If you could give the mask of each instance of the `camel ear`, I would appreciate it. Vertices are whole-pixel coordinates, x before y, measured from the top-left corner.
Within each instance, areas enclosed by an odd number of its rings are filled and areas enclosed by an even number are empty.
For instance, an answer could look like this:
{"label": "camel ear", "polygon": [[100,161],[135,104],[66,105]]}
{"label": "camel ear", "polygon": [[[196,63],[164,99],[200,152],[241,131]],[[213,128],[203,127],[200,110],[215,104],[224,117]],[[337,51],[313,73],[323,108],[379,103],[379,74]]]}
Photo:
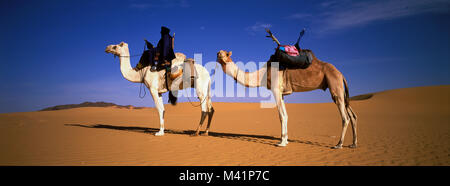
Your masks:
{"label": "camel ear", "polygon": [[232,51],[229,51],[227,54],[228,57],[232,55]]}
{"label": "camel ear", "polygon": [[122,42],[118,45],[122,47],[124,44],[124,42]]}

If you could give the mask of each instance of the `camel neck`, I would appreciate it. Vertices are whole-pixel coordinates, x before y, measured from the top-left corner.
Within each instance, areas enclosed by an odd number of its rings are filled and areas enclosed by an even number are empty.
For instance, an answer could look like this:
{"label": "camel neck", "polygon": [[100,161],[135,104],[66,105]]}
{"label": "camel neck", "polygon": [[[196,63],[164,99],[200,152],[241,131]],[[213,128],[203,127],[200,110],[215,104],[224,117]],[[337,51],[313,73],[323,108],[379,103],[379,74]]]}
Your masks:
{"label": "camel neck", "polygon": [[142,79],[139,73],[132,68],[130,62],[130,57],[128,48],[126,47],[122,53],[119,57],[120,63],[120,69],[122,74],[124,78],[131,82],[139,83]]}
{"label": "camel neck", "polygon": [[266,66],[262,67],[262,68],[252,72],[247,72],[243,71],[233,62],[230,62],[226,63],[226,66],[222,65],[223,71],[227,74],[234,78],[238,83],[246,87],[258,87],[262,86],[262,82],[264,74],[265,74],[267,69]]}

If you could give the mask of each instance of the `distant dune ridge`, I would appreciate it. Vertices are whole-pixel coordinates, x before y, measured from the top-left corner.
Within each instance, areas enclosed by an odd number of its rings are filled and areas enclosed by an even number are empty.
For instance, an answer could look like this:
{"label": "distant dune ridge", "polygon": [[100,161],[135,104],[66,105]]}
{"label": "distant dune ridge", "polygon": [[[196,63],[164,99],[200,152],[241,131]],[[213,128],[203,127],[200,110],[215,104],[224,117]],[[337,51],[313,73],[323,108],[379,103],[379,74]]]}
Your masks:
{"label": "distant dune ridge", "polygon": [[106,102],[82,102],[84,103],[77,104],[73,104],[59,105],[42,109],[38,111],[44,111],[59,110],[76,108],[85,107],[114,107],[118,108],[137,109],[141,109],[146,107],[136,107],[132,105],[128,105],[124,106]]}
{"label": "distant dune ridge", "polygon": [[[134,110],[118,108],[127,107],[102,102],[60,106],[51,111],[41,112],[24,112],[0,114],[0,165],[264,165],[445,165],[450,166],[450,85],[406,88],[385,91],[357,96],[350,103],[358,116],[358,148],[354,149],[348,148],[352,140],[345,140],[343,149],[335,150],[329,148],[336,144],[341,132],[341,120],[334,103],[297,104],[287,103],[286,107],[289,114],[288,130],[290,144],[286,147],[275,147],[280,139],[279,119],[276,109],[261,109],[259,103],[213,103],[216,111],[208,136],[191,137],[198,125],[201,113],[189,103],[180,103],[176,106],[167,105],[165,115],[166,135],[161,137],[153,136],[160,129],[156,108]],[[350,126],[345,139],[353,138]],[[57,109],[75,107],[71,109]]]}
{"label": "distant dune ridge", "polygon": [[[115,103],[104,102],[100,101],[102,102],[85,102],[78,104],[74,104],[58,105],[50,107],[45,108],[38,111],[46,111],[59,110],[76,108],[85,107],[113,107],[118,108],[135,109],[139,109],[148,108],[146,107],[136,107],[132,105],[128,105],[124,106],[115,104]],[[366,100],[371,98],[374,94],[372,93],[368,94],[364,94],[351,97],[350,96],[350,100],[354,101],[359,100]]]}
{"label": "distant dune ridge", "polygon": [[350,97],[349,99],[352,101],[356,101],[365,100],[372,98],[374,94],[372,93],[368,93],[370,94],[364,94]]}

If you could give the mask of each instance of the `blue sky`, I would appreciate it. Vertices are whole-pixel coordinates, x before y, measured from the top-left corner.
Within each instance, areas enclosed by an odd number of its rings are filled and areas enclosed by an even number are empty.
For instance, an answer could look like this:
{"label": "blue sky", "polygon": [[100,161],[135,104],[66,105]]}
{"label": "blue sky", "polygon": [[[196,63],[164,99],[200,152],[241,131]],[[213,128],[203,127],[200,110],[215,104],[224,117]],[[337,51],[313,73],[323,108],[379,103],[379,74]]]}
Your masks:
{"label": "blue sky", "polygon": [[[155,43],[159,40],[160,27],[164,25],[176,33],[175,50],[191,57],[196,53],[203,53],[203,63],[216,60],[216,52],[222,49],[233,51],[233,60],[245,62],[265,62],[274,51],[275,44],[265,36],[264,27],[269,27],[282,44],[294,44],[301,28],[307,28],[300,47],[312,49],[319,59],[334,64],[345,76],[349,82],[351,95],[408,87],[449,84],[450,40],[450,0],[399,0],[353,1],[349,0],[331,1],[224,1],[166,0],[144,1],[139,0],[105,1],[29,1],[1,1],[0,58],[0,112],[11,112],[32,111],[53,105],[79,103],[86,101],[106,101],[123,105],[154,106],[150,95],[142,99],[138,98],[139,85],[127,81],[121,76],[118,60],[104,52],[105,46],[123,41],[128,43],[132,54],[142,52],[144,38]],[[285,98],[287,103],[331,102],[329,92],[317,91],[293,94]],[[213,101],[227,102],[238,101],[256,102],[259,98],[224,98],[214,97]],[[132,66],[137,63],[138,58],[132,58]]]}

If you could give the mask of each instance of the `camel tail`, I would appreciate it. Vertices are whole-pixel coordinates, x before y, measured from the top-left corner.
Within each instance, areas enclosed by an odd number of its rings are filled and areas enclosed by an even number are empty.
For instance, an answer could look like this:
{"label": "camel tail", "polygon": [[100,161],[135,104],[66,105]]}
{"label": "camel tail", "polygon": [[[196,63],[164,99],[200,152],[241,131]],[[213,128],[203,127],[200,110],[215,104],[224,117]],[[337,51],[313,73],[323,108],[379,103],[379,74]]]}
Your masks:
{"label": "camel tail", "polygon": [[172,105],[176,105],[177,101],[177,97],[173,95],[172,91],[169,91],[169,96],[168,97],[169,101]]}
{"label": "camel tail", "polygon": [[343,80],[345,88],[345,106],[348,107],[349,107],[349,94],[348,85],[346,80],[344,76],[343,79]]}

